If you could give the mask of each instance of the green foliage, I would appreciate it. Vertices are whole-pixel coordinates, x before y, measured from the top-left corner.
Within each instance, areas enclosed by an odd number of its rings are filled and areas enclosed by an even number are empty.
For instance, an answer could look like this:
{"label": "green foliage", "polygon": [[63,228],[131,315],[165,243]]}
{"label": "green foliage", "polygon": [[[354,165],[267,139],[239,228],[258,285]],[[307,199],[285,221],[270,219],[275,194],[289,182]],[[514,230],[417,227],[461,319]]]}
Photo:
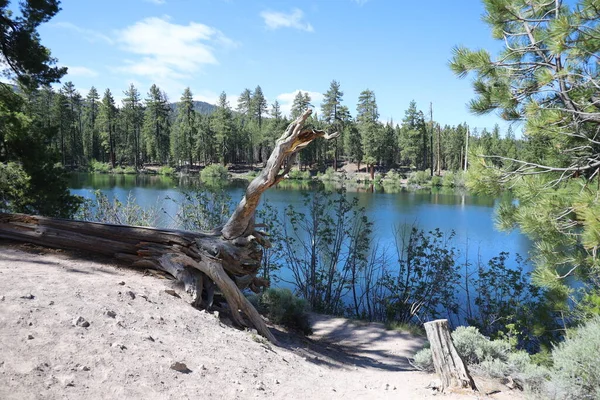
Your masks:
{"label": "green foliage", "polygon": [[227,167],[223,166],[219,164],[212,164],[207,166],[201,171],[200,176],[203,181],[226,181],[229,177],[229,173]]}
{"label": "green foliage", "polygon": [[310,308],[316,311],[334,314],[343,314],[345,310],[343,296],[347,291],[352,297],[350,312],[359,317],[365,313],[365,301],[363,291],[357,283],[363,279],[363,274],[369,267],[370,236],[372,224],[368,219],[363,208],[359,208],[357,198],[349,199],[342,189],[335,195],[321,191],[304,195],[304,205],[307,213],[299,212],[291,205],[286,208],[280,227],[282,233],[283,259],[292,273],[292,278],[298,294],[309,302]]}
{"label": "green foliage", "polygon": [[398,172],[392,170],[392,171],[388,172],[381,183],[385,186],[394,187],[398,187],[402,185],[402,177]]}
{"label": "green foliage", "polygon": [[111,167],[109,163],[105,163],[94,160],[91,160],[89,165],[90,171],[90,172],[95,173],[107,173],[111,172]]}
{"label": "green foliage", "polygon": [[[600,281],[597,258],[598,242],[600,235],[597,171],[600,152],[596,141],[600,117],[595,95],[600,77],[598,68],[589,68],[591,58],[600,53],[598,6],[595,1],[581,0],[568,5],[556,2],[505,0],[485,0],[484,20],[489,24],[494,38],[501,41],[504,48],[496,58],[484,50],[472,50],[456,47],[450,65],[459,78],[474,73],[473,86],[477,96],[469,104],[473,113],[480,114],[496,111],[506,120],[523,122],[525,139],[520,154],[517,148],[503,148],[508,157],[497,157],[500,146],[494,134],[481,134],[481,148],[475,149],[475,157],[470,154],[471,170],[467,178],[470,189],[485,193],[496,193],[508,187],[514,189],[517,202],[503,205],[499,210],[500,225],[507,229],[518,228],[535,241],[535,263],[534,282],[554,293],[554,310],[562,312],[567,323],[575,322],[580,316],[569,312],[567,300],[577,302]],[[582,293],[575,296],[568,285],[568,276],[575,276],[582,284]]]}
{"label": "green foliage", "polygon": [[468,326],[470,327],[458,326],[452,334],[452,338],[458,352],[467,364],[478,364],[485,360],[490,359],[500,360],[504,362],[508,359],[508,355],[511,350],[511,346],[507,341],[499,340],[490,340],[486,337],[482,335],[476,327]]}
{"label": "green foliage", "polygon": [[412,185],[424,186],[430,183],[431,179],[431,174],[427,171],[414,171],[416,172],[411,172],[408,178],[408,183]]}
{"label": "green foliage", "polygon": [[337,180],[337,178],[334,169],[330,167],[326,169],[326,170],[323,174],[319,174],[318,177],[319,180],[327,182],[331,182]]}
{"label": "green foliage", "polygon": [[309,170],[302,171],[298,169],[293,169],[289,171],[288,176],[289,179],[300,180],[307,180],[311,179],[311,175]]}
{"label": "green foliage", "polygon": [[442,180],[442,186],[452,188],[462,188],[466,187],[465,179],[465,175],[463,171],[451,172],[453,171],[448,171],[443,174]]}
{"label": "green foliage", "polygon": [[275,289],[271,288],[262,293],[251,300],[269,319],[276,324],[282,325],[289,329],[300,332],[306,335],[313,334],[307,312],[309,311],[307,303],[304,299],[297,298],[289,289]]}
{"label": "green foliage", "polygon": [[443,186],[443,182],[442,177],[435,175],[431,178],[431,186],[434,187],[439,187]]}
{"label": "green foliage", "polygon": [[557,327],[552,314],[546,304],[549,298],[538,286],[532,285],[529,274],[523,273],[523,261],[518,255],[515,262],[510,268],[507,264],[509,254],[503,251],[499,255],[490,259],[486,265],[479,263],[474,277],[469,281],[469,288],[475,292],[469,294],[473,301],[475,307],[467,306],[466,319],[468,323],[478,328],[484,335],[494,338],[503,338],[509,340],[515,345],[538,351],[541,342],[545,343],[557,339],[551,332],[556,331]]}
{"label": "green foliage", "polygon": [[177,214],[173,217],[175,224],[185,230],[196,231],[209,231],[224,224],[231,213],[231,197],[223,190],[208,187],[201,190],[182,192],[183,200],[178,200],[173,198],[167,197],[167,199],[175,203],[178,207]]}
{"label": "green foliage", "polygon": [[99,190],[95,190],[95,200],[86,199],[79,208],[74,218],[78,220],[124,225],[144,226],[148,226],[152,227],[157,226],[159,215],[159,207],[143,208],[136,203],[136,198],[129,194],[125,203],[123,203],[116,198],[110,199]]}
{"label": "green foliage", "polygon": [[567,336],[564,342],[558,345],[552,352],[554,364],[551,375],[552,382],[557,388],[559,394],[562,398],[579,399],[596,399],[600,397],[600,366],[598,362],[598,356],[600,352],[600,318],[594,318]]}
{"label": "green foliage", "polygon": [[432,354],[430,348],[423,348],[416,353],[413,357],[411,364],[416,368],[422,371],[432,372],[434,371],[434,367]]}
{"label": "green foliage", "polygon": [[455,294],[459,278],[458,267],[456,263],[456,250],[451,244],[454,232],[446,236],[438,229],[426,233],[415,226],[401,225],[396,228],[395,235],[398,260],[397,271],[383,273],[382,284],[388,293],[383,299],[386,310],[386,320],[396,322],[409,323],[418,315],[421,320],[436,317],[441,313],[447,314],[458,314],[458,306]]}
{"label": "green foliage", "polygon": [[280,226],[277,221],[279,221],[280,215],[279,211],[266,199],[256,213],[257,222],[265,225],[265,230],[268,234],[271,245],[263,248],[263,254],[260,275],[271,282],[275,282],[279,281],[279,277],[276,272],[282,268],[282,240]]}
{"label": "green foliage", "polygon": [[12,163],[5,164],[0,162],[0,212],[9,212],[22,209],[26,206],[26,195],[29,189],[29,182],[30,178],[18,164]]}
{"label": "green foliage", "polygon": [[[529,354],[523,351],[514,350],[511,344],[503,340],[490,340],[484,336],[474,327],[457,327],[451,335],[454,344],[458,353],[473,372],[496,378],[504,378],[509,377],[524,386],[529,393],[539,396],[548,396],[545,392],[550,374],[549,369],[534,364]],[[418,369],[432,372],[434,367],[430,348],[424,348],[414,355],[412,363]]]}
{"label": "green foliage", "polygon": [[425,336],[425,332],[422,326],[412,323],[407,323],[395,321],[389,321],[385,323],[386,329],[401,332],[406,332],[412,335],[417,336]]}
{"label": "green foliage", "polygon": [[158,170],[158,174],[161,175],[171,175],[175,174],[175,170],[173,167],[167,166],[161,166]]}

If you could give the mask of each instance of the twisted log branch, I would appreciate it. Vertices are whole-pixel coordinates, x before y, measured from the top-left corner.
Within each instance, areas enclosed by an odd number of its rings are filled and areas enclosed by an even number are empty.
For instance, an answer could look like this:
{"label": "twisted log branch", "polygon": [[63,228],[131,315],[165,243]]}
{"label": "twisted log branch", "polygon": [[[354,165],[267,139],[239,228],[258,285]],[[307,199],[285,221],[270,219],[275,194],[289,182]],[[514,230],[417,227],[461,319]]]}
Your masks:
{"label": "twisted log branch", "polygon": [[[18,214],[0,214],[0,238],[28,242],[43,246],[81,250],[113,257],[127,262],[134,267],[153,268],[167,272],[183,284],[186,291],[192,295],[195,306],[211,306],[212,287],[216,285],[223,294],[230,308],[233,319],[241,326],[252,326],[262,335],[275,344],[276,340],[261,317],[241,291],[247,287],[258,293],[261,288],[269,285],[268,281],[256,277],[262,261],[262,247],[270,246],[265,234],[255,222],[255,212],[262,194],[284,178],[292,166],[296,154],[316,138],[334,139],[339,133],[328,134],[321,130],[303,129],[305,123],[313,111],[307,110],[288,126],[276,145],[264,169],[250,184],[233,214],[224,226],[205,233],[75,221]],[[208,292],[207,301],[203,302],[203,291]]]}

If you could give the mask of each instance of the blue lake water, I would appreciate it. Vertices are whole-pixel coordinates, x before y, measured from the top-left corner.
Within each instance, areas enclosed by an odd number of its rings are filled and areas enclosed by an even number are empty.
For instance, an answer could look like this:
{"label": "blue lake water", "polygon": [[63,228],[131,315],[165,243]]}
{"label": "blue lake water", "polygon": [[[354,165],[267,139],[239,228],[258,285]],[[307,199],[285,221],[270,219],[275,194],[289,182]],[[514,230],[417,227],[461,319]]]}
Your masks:
{"label": "blue lake water", "polygon": [[[496,230],[494,223],[494,212],[500,200],[486,196],[476,196],[450,190],[401,191],[396,193],[387,193],[382,190],[348,189],[348,196],[356,196],[360,206],[365,207],[368,216],[374,223],[374,238],[382,246],[393,246],[395,225],[403,223],[416,224],[425,231],[439,228],[444,232],[455,231],[454,244],[461,254],[461,262],[468,254],[468,258],[473,264],[479,259],[484,262],[504,251],[510,253],[512,259],[517,253],[526,258],[531,247],[529,239],[517,231],[507,233]],[[70,184],[72,193],[88,198],[93,198],[95,190],[99,190],[109,197],[125,201],[128,196],[133,196],[141,207],[151,207],[159,205],[170,215],[175,215],[177,211],[177,204],[165,198],[181,198],[182,191],[199,185],[198,177],[176,179],[162,176],[132,175],[82,174],[73,174]],[[302,192],[311,190],[310,185],[288,183],[269,190],[262,197],[280,210],[292,203],[300,212],[304,209]],[[223,186],[231,197],[234,204],[242,198],[246,183],[238,181]],[[167,225],[172,223],[170,219],[165,219],[162,224]]]}

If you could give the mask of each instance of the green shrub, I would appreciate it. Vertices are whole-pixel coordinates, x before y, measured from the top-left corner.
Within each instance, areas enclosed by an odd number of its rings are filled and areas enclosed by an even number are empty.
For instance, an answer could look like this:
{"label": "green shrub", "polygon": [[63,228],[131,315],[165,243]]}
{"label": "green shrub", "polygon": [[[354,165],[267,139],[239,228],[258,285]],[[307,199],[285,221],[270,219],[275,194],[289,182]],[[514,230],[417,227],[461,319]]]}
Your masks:
{"label": "green shrub", "polygon": [[290,329],[301,332],[306,335],[312,333],[307,312],[308,310],[306,301],[297,297],[288,289],[278,289],[272,288],[259,295],[250,298],[250,301],[273,322],[284,326]]}
{"label": "green shrub", "polygon": [[455,186],[454,181],[455,174],[451,171],[448,171],[443,175],[442,180],[442,186],[444,187],[448,187],[452,188]]}
{"label": "green shrub", "polygon": [[302,180],[307,180],[311,178],[311,175],[309,170],[302,171],[298,169],[294,169],[290,171],[289,170],[288,177],[289,179]]}
{"label": "green shrub", "polygon": [[157,171],[159,175],[172,175],[175,173],[175,169],[173,167],[167,166],[161,166]]}
{"label": "green shrub", "polygon": [[137,173],[136,169],[132,166],[128,166],[124,168],[123,169],[123,173],[126,174],[135,174]]}
{"label": "green shrub", "polygon": [[[453,342],[459,354],[473,372],[495,378],[504,378],[509,377],[520,384],[531,393],[546,398],[551,394],[548,388],[550,372],[548,368],[534,364],[531,357],[527,352],[514,350],[509,342],[505,340],[490,340],[484,336],[474,327],[458,327],[452,334]],[[411,364],[422,371],[433,371],[434,367],[430,348],[425,348],[415,354]]]}
{"label": "green shrub", "polygon": [[20,165],[11,162],[6,164],[0,162],[0,212],[20,212],[28,203],[26,198],[29,187],[30,178],[22,168]]}
{"label": "green shrub", "polygon": [[551,380],[559,395],[571,399],[600,399],[600,317],[596,317],[585,325],[577,329],[568,336],[563,343],[559,344],[552,352],[554,364],[551,374]]}
{"label": "green shrub", "polygon": [[387,173],[385,177],[382,181],[383,186],[399,186],[401,185],[402,177],[400,174],[395,171],[392,170]]}
{"label": "green shrub", "polygon": [[412,365],[418,369],[423,371],[434,372],[434,366],[433,362],[432,355],[430,348],[423,348],[415,354],[412,361]]}
{"label": "green shrub", "polygon": [[332,167],[328,167],[324,173],[319,175],[319,179],[323,181],[334,181],[336,178],[335,172],[333,168]]}
{"label": "green shrub", "polygon": [[203,181],[218,180],[227,180],[229,176],[228,169],[220,164],[212,164],[205,167],[201,172],[201,178]]}
{"label": "green shrub", "polygon": [[434,175],[431,180],[431,186],[436,187],[441,187],[442,185],[442,179],[440,176]]}
{"label": "green shrub", "polygon": [[431,178],[430,173],[427,171],[417,171],[411,173],[408,178],[408,183],[414,185],[418,185],[422,186],[427,184],[430,182]]}
{"label": "green shrub", "polygon": [[442,177],[442,186],[446,187],[455,188],[466,188],[466,182],[465,173],[462,171],[453,172],[448,170]]}
{"label": "green shrub", "polygon": [[480,333],[477,328],[470,326],[468,327],[458,326],[452,334],[453,341],[458,352],[468,364],[478,364],[485,360],[491,359],[498,360],[503,362],[507,360],[511,347],[508,342],[500,340],[491,341]]}
{"label": "green shrub", "polygon": [[89,165],[90,171],[94,173],[108,173],[111,171],[111,167],[109,163],[103,163],[92,159]]}

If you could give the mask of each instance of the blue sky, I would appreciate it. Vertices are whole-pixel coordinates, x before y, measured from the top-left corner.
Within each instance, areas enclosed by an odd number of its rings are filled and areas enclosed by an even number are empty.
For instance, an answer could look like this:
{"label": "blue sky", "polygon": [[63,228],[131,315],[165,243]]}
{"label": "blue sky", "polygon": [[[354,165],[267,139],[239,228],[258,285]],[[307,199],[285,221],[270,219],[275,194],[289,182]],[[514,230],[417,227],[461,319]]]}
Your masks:
{"label": "blue sky", "polygon": [[460,80],[447,68],[452,48],[459,44],[474,48],[487,48],[496,53],[501,44],[492,40],[489,30],[481,20],[483,6],[479,0],[429,0],[425,1],[385,0],[256,1],[236,0],[107,0],[101,1],[63,0],[61,13],[39,29],[42,39],[62,65],[69,66],[70,72],[62,81],[71,80],[84,95],[93,84],[101,93],[108,87],[119,100],[130,83],[134,83],[144,96],[154,82],[169,95],[170,101],[177,101],[186,85],[190,87],[196,99],[214,103],[220,92],[225,90],[233,108],[244,88],[254,89],[259,84],[270,104],[277,99],[287,112],[297,90],[309,91],[317,108],[332,79],[339,81],[344,94],[343,100],[354,115],[359,93],[367,87],[375,92],[382,120],[400,122],[410,101],[414,98],[419,108],[428,113],[429,103],[433,101],[434,119],[444,124],[467,122],[473,127],[491,127],[500,120],[494,115],[479,117],[469,114],[466,104],[473,96],[469,78]]}

